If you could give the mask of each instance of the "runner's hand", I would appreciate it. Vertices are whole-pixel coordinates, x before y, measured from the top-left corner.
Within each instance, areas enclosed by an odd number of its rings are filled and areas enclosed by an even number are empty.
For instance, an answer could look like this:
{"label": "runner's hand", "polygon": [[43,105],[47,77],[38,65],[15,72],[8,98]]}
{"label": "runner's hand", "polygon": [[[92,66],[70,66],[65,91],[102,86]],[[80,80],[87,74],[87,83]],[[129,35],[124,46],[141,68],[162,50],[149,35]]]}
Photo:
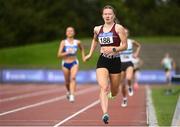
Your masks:
{"label": "runner's hand", "polygon": [[91,58],[91,55],[89,54],[85,56],[84,60],[85,62]]}

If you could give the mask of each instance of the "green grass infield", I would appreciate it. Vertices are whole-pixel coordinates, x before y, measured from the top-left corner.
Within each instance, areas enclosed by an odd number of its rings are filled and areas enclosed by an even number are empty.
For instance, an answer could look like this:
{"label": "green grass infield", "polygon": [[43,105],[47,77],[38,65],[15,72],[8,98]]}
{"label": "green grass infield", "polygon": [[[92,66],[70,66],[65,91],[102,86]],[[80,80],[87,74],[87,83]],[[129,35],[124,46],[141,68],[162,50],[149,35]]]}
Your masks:
{"label": "green grass infield", "polygon": [[[31,45],[22,46],[9,48],[0,49],[0,68],[42,68],[55,69],[59,69],[61,65],[61,59],[57,59],[57,55],[59,44],[59,40],[57,41],[53,41],[49,42],[39,43]],[[180,45],[180,37],[137,37],[133,38],[132,36],[132,39],[134,39],[141,43],[170,43],[168,42],[175,43],[179,43]],[[82,70],[95,69],[96,67],[96,63],[99,55],[99,51],[98,46],[94,53],[92,59],[85,63],[82,62],[80,52],[78,52],[78,57],[80,65],[80,69]],[[88,53],[90,48],[91,42],[91,38],[83,38],[85,39],[80,39],[85,48],[86,55]]]}
{"label": "green grass infield", "polygon": [[152,96],[154,104],[157,117],[158,121],[158,124],[161,126],[171,126],[171,124],[173,117],[177,102],[178,98],[180,95],[180,85],[174,85],[172,88],[172,94],[168,95],[166,95],[166,86],[164,85],[162,86],[157,86],[152,88]]}

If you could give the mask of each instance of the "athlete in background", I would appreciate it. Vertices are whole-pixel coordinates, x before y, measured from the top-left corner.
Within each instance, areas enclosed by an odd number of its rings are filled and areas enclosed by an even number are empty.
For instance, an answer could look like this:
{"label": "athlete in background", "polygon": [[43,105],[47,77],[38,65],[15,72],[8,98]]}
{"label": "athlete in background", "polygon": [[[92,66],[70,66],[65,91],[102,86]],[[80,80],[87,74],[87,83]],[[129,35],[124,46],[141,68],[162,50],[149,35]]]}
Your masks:
{"label": "athlete in background", "polygon": [[[121,52],[120,51],[121,63],[121,71],[122,83],[121,81],[122,85],[121,84],[122,88],[123,101],[121,105],[122,107],[126,107],[127,105],[127,90],[129,95],[129,96],[133,96],[134,92],[133,91],[133,79],[134,75],[133,77],[134,67],[132,66],[134,66],[132,61],[134,57],[135,58],[138,57],[140,51],[141,45],[136,41],[131,39],[127,39],[127,45],[128,45],[127,49]],[[125,31],[126,31],[127,36],[129,36],[129,32],[127,28]],[[135,52],[134,50],[135,48]]]}
{"label": "athlete in background", "polygon": [[161,61],[161,65],[163,66],[165,72],[166,80],[167,84],[168,84],[166,92],[166,95],[168,95],[172,93],[171,85],[172,83],[171,84],[172,72],[174,68],[175,70],[175,65],[176,67],[175,62],[173,59],[174,58],[171,58],[169,53],[166,53],[164,57]]}
{"label": "athlete in background", "polygon": [[67,90],[67,98],[70,102],[74,102],[75,100],[76,81],[76,76],[79,68],[79,64],[76,53],[77,53],[78,49],[82,50],[81,51],[83,62],[84,60],[85,55],[84,53],[84,49],[80,41],[81,40],[74,39],[75,33],[75,31],[73,27],[67,27],[66,32],[66,39],[61,41],[58,52],[58,55],[57,53],[58,58],[62,58],[62,70],[64,74],[66,88]]}

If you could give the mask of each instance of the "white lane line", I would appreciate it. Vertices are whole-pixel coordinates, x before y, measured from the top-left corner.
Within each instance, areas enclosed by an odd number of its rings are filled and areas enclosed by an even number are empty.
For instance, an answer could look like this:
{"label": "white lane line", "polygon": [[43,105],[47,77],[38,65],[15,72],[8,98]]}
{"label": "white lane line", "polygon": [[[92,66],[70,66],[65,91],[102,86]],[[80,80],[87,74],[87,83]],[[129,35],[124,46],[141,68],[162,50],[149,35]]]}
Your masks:
{"label": "white lane line", "polygon": [[37,96],[47,94],[54,92],[60,92],[64,90],[65,89],[56,89],[54,90],[46,90],[38,92],[34,92],[32,93],[20,95],[12,97],[1,99],[0,98],[0,102],[4,102],[16,100],[20,99],[24,99],[25,98]]}
{"label": "white lane line", "polygon": [[176,107],[172,121],[171,126],[180,126],[180,95],[177,101]]}
{"label": "white lane line", "polygon": [[[0,116],[2,116],[13,113],[27,109],[39,106],[50,103],[58,101],[66,98],[66,95],[58,97],[57,97],[43,101],[42,101],[38,103],[33,104],[26,106],[18,108],[4,112],[0,113]],[[88,88],[84,90],[78,91],[76,95],[80,95],[86,93],[94,91],[98,89],[98,87],[91,87],[93,88]]]}
{"label": "white lane line", "polygon": [[147,125],[151,127],[152,126],[158,126],[158,123],[155,110],[152,98],[151,90],[147,84],[146,86],[146,111],[147,121]]}
{"label": "white lane line", "polygon": [[77,112],[66,118],[60,122],[53,126],[53,127],[57,127],[61,125],[74,117],[87,110],[90,108],[91,108],[100,103],[100,100],[97,100],[95,101],[89,105],[85,107]]}

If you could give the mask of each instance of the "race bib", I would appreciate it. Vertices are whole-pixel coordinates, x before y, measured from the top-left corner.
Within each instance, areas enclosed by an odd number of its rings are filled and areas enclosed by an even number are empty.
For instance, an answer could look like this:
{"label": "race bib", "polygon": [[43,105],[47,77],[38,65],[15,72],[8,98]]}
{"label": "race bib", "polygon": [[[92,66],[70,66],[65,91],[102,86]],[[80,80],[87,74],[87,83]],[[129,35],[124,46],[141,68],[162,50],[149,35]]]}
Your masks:
{"label": "race bib", "polygon": [[100,33],[98,37],[98,39],[101,45],[102,44],[112,44],[113,42],[113,33],[111,32],[107,32],[109,33]]}
{"label": "race bib", "polygon": [[129,59],[131,57],[128,55],[123,55],[121,56],[125,59]]}
{"label": "race bib", "polygon": [[77,50],[77,49],[73,47],[69,47],[66,49],[66,53],[67,52],[70,54],[75,54]]}

